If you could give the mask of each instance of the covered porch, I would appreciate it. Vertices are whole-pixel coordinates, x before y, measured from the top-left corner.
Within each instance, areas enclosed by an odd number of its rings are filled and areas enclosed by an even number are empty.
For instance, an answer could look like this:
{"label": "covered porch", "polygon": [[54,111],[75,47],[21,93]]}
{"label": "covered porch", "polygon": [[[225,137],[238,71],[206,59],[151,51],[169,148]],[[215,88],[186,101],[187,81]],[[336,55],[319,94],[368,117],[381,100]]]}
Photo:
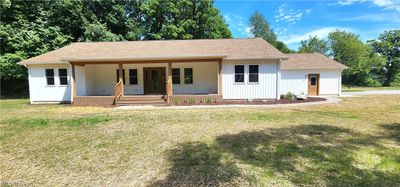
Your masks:
{"label": "covered porch", "polygon": [[222,100],[222,77],[221,73],[223,56],[212,56],[214,57],[192,58],[194,57],[167,59],[153,59],[139,60],[135,59],[127,60],[83,59],[69,59],[72,69],[72,103],[75,105],[113,105],[146,104],[161,104],[185,102],[196,103],[217,102]]}

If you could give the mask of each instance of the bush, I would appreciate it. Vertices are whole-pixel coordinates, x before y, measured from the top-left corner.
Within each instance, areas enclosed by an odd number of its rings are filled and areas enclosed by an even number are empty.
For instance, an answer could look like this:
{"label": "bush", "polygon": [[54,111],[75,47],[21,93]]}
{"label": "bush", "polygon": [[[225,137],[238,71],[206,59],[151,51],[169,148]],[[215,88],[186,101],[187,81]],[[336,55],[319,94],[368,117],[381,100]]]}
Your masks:
{"label": "bush", "polygon": [[294,98],[295,94],[291,92],[287,92],[286,94],[282,95],[281,94],[281,99],[290,99],[294,100]]}

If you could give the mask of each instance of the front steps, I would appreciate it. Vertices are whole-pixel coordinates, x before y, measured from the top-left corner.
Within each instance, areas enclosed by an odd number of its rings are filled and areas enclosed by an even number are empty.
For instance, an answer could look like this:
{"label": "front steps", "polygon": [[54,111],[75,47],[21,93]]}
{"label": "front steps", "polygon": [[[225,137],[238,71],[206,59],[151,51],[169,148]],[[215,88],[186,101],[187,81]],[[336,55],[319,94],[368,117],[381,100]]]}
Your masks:
{"label": "front steps", "polygon": [[142,105],[166,105],[167,103],[165,100],[163,95],[124,95],[116,102],[116,106],[123,106]]}

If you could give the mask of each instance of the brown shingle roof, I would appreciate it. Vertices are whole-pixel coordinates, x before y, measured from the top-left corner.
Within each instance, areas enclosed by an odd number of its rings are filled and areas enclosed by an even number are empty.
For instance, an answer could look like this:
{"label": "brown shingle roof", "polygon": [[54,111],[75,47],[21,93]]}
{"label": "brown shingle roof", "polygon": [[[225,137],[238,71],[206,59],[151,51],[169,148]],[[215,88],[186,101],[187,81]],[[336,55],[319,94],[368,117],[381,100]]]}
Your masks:
{"label": "brown shingle roof", "polygon": [[113,60],[121,59],[128,60],[134,60],[170,58],[171,59],[179,58],[210,57],[227,57],[224,59],[267,59],[286,58],[286,56],[267,42],[260,38],[250,38],[248,39],[218,39],[214,40],[210,39],[194,40],[175,40],[153,41],[134,41],[112,42],[82,42],[74,43],[59,49],[19,62],[19,64],[49,64],[66,63],[65,60],[80,60],[84,59],[89,60],[98,60],[102,59]]}
{"label": "brown shingle roof", "polygon": [[310,54],[286,54],[289,59],[285,60],[282,60],[281,67],[281,69],[345,69],[348,67],[334,60],[319,53],[312,53]]}

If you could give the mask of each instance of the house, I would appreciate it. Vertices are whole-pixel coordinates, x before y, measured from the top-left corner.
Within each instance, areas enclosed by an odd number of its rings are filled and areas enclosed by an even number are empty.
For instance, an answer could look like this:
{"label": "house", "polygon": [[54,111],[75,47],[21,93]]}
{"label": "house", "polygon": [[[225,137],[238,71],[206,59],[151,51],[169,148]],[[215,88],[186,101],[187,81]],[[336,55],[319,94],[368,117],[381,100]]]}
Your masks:
{"label": "house", "polygon": [[150,41],[94,42],[78,42],[50,52],[20,62],[18,63],[28,68],[29,76],[29,87],[31,103],[63,102],[79,105],[102,105],[176,102],[189,99],[204,102],[210,99],[214,101],[244,99],[280,99],[280,95],[289,92],[311,96],[322,95],[341,95],[341,73],[345,66],[323,55],[317,53],[309,54],[283,54],[267,42],[260,38],[250,38],[248,39],[217,39]]}

